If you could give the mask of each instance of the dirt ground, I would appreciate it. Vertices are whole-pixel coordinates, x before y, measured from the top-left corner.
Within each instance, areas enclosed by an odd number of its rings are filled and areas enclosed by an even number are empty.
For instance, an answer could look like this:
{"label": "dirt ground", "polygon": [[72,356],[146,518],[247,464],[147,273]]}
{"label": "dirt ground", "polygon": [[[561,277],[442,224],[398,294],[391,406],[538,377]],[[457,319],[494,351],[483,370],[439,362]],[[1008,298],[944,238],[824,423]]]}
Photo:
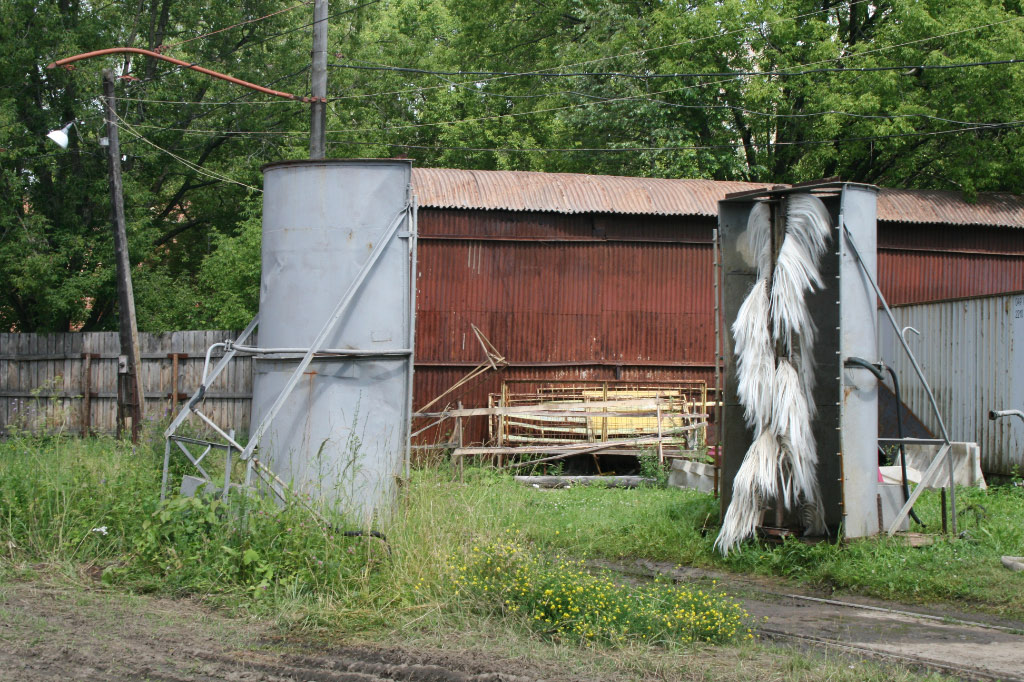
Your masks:
{"label": "dirt ground", "polygon": [[712,584],[739,598],[756,621],[762,639],[842,651],[854,656],[863,656],[941,672],[968,679],[986,679],[1024,682],[1024,623],[999,619],[988,615],[964,612],[947,606],[936,608],[910,606],[862,597],[838,597],[802,588],[796,589],[775,579],[733,575],[642,560],[633,563],[607,566],[622,573],[647,576],[659,573],[683,582]]}
{"label": "dirt ground", "polygon": [[0,585],[0,681],[34,682],[46,680],[165,681],[278,682],[300,680],[324,682],[375,682],[379,680],[402,680],[430,682],[526,682],[551,677],[548,672],[520,662],[495,662],[468,652],[457,654],[387,648],[345,647],[308,653],[293,645],[282,645],[267,626],[248,624],[210,611],[191,601],[135,597],[117,592],[47,586],[33,583]]}
{"label": "dirt ground", "polygon": [[[270,626],[229,617],[189,600],[169,600],[83,586],[51,585],[41,582],[0,584],[0,682],[55,680],[224,680],[238,682],[275,682],[287,680],[374,682],[381,679],[435,682],[581,680],[551,661],[502,660],[480,652],[437,650],[429,648],[305,645],[279,637]],[[825,596],[783,589],[779,583],[639,562],[614,568],[641,575],[658,571],[688,582],[716,582],[738,596],[758,622],[760,637],[783,645],[832,652],[854,659],[871,659],[946,673],[964,679],[1024,681],[1024,624],[983,620],[975,615],[939,610],[934,612],[864,599],[831,599]]]}

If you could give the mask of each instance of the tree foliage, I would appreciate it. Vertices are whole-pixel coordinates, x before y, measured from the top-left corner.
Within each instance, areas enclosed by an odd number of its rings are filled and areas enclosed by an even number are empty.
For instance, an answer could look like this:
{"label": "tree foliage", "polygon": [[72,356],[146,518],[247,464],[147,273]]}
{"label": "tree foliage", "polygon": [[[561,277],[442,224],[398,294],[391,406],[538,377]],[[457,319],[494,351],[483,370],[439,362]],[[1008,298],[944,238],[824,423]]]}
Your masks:
{"label": "tree foliage", "polygon": [[[627,0],[331,0],[328,154],[337,157],[410,156],[416,165],[792,182],[828,176],[892,186],[960,190],[970,199],[977,191],[1022,191],[1021,128],[1024,109],[1024,64],[957,65],[1017,59],[1024,37],[1020,2],[765,0],[658,2]],[[79,62],[73,71],[45,69],[54,58],[116,45],[145,47],[280,90],[307,95],[312,6],[297,0],[247,0],[229,4],[202,0],[0,0],[0,328],[28,331],[115,328],[116,296],[102,127],[100,70],[109,67],[122,77],[118,85],[129,237],[140,325],[150,330],[242,323],[257,305],[261,164],[308,154],[308,106],[270,98],[152,58],[116,56]],[[45,133],[72,120],[79,121],[65,153],[46,140]]]}

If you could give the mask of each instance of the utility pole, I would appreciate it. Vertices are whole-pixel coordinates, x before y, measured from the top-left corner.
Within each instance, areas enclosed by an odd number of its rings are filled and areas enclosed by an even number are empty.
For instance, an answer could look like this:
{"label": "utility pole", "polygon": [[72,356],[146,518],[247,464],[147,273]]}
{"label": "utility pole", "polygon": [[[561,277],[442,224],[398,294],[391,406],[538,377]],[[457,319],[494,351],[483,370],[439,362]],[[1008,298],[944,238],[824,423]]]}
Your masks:
{"label": "utility pole", "polygon": [[124,407],[131,406],[131,430],[133,442],[137,442],[145,409],[138,335],[128,249],[123,201],[123,191],[115,93],[115,78],[111,70],[103,69],[103,79],[106,128],[108,140],[108,167],[112,206],[112,217],[118,286],[120,329],[120,355],[126,358],[126,362],[119,361],[118,380],[119,392],[119,432],[123,426]]}
{"label": "utility pole", "polygon": [[325,159],[326,133],[327,58],[328,26],[328,0],[315,0],[314,9],[313,40],[311,75],[311,98],[310,155],[311,159]]}

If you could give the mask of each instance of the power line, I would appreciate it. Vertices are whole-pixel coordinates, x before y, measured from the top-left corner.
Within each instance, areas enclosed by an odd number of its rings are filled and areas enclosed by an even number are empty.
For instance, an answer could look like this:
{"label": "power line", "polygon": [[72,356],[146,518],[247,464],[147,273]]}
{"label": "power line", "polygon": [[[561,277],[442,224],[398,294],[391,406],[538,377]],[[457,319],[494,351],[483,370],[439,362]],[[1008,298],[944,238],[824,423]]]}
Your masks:
{"label": "power line", "polygon": [[[608,152],[615,153],[661,151],[677,151],[723,149],[735,149],[745,147],[743,143],[700,145],[589,148],[575,147],[554,148],[548,147],[524,147],[514,148],[426,145],[414,145],[397,143],[350,140],[338,140],[328,143],[333,145],[378,146],[445,151],[533,152]],[[937,131],[924,131],[814,140],[801,140],[761,143],[752,145],[759,148],[831,144],[903,138],[952,135],[959,133],[1019,128],[1024,125],[1024,119],[1006,122],[986,123],[970,126]],[[187,134],[217,134],[239,136],[265,136],[298,137],[309,135],[307,131],[223,131],[178,129]],[[346,131],[328,131],[329,135]]]}
{"label": "power line", "polygon": [[657,73],[595,72],[531,72],[527,73],[488,71],[460,71],[456,72],[436,71],[415,68],[386,66],[364,66],[349,64],[329,64],[330,67],[360,70],[406,72],[429,75],[453,76],[458,75],[490,75],[516,77],[525,76],[547,78],[590,77],[613,77],[639,80],[677,78],[732,77],[755,77],[773,76],[784,77],[826,73],[851,73],[948,69],[1024,63],[1024,59],[1008,59],[1002,60],[952,64],[929,65],[911,65],[868,67],[837,67],[813,69],[797,71],[745,71]]}
{"label": "power line", "polygon": [[[426,145],[418,145],[382,142],[377,143],[348,140],[329,142],[332,146],[384,146],[392,148],[415,149],[434,151],[456,151],[518,153],[626,153],[716,150],[732,150],[744,147],[744,143],[704,145],[659,146],[610,148],[510,148]],[[898,138],[937,136],[949,135],[981,130],[1008,129],[1016,129],[1024,126],[1024,121],[1014,121],[1005,123],[938,131],[902,133],[874,136],[861,136],[846,138],[776,142],[753,145],[758,148],[797,146],[833,145],[850,142],[864,142]]]}
{"label": "power line", "polygon": [[[520,112],[513,112],[446,121],[405,124],[385,128],[351,129],[344,131],[353,133],[374,132],[414,128],[454,125],[465,123],[547,113],[616,102],[639,100],[653,101],[651,96],[691,89],[724,84],[744,78],[744,76],[735,76],[722,80],[699,83],[671,88],[644,95],[636,94],[594,101],[578,103]],[[879,52],[977,30],[1012,21],[1020,21],[1024,16],[1014,18],[927,37],[887,46],[883,46],[862,52],[799,65],[793,68],[801,68]],[[331,98],[336,101],[345,98]]]}
{"label": "power line", "polygon": [[[247,43],[241,47],[251,47],[262,44],[274,38],[296,32],[314,26],[316,21],[264,37],[259,40]],[[376,4],[382,0],[368,0],[358,5],[329,15],[327,18],[328,21],[351,13],[368,6]]]}
{"label": "power line", "polygon": [[[313,26],[316,22],[313,22],[261,38],[244,44],[239,48],[247,48],[257,46],[275,38],[308,28]],[[289,11],[310,3],[306,2],[299,5],[246,22],[216,30],[183,42],[199,39],[248,23],[263,20],[284,12]],[[351,13],[370,5],[376,4],[382,0],[368,0],[361,4],[335,13],[328,16],[328,20]],[[171,74],[184,68],[190,68],[199,65],[194,62],[189,65],[177,66],[171,69]],[[149,79],[138,79],[143,83],[151,82],[160,77],[155,76]],[[180,43],[171,46],[181,45]]]}
{"label": "power line", "polygon": [[[1024,16],[1018,16],[1007,19],[918,39],[858,52],[854,52],[800,65],[804,67],[855,58],[887,50],[992,27],[1021,20]],[[506,75],[460,82],[418,87],[365,95],[357,95],[337,96],[329,99],[336,101],[347,99],[407,94],[443,88],[453,85],[457,87],[475,87],[479,84],[514,77],[532,75],[550,70],[548,68],[533,71],[511,72]],[[636,55],[686,44],[690,44],[734,34],[746,32],[753,29],[749,27],[716,35],[699,37],[663,46],[643,49],[571,64],[566,66],[581,66],[626,56]],[[771,22],[765,25],[772,25],[786,21],[792,21],[830,10],[824,9],[794,17]],[[869,0],[856,0],[852,5]],[[733,76],[733,78],[741,78],[745,76]]]}
{"label": "power line", "polygon": [[190,42],[201,39],[246,25],[262,21],[281,14],[312,4],[312,0],[307,0],[299,4],[276,11],[260,17],[244,21],[222,28],[174,43],[167,45],[161,45],[156,48],[156,51],[164,52]]}
{"label": "power line", "polygon": [[[262,106],[276,104],[285,104],[302,103],[297,100],[292,100],[278,99],[263,101],[243,101],[238,98],[226,101],[210,101],[200,100],[196,101],[182,100],[172,100],[154,99],[135,97],[118,97],[118,101],[124,101],[159,104],[190,105],[217,106],[223,106],[231,104],[238,104]],[[301,71],[297,71],[289,75],[297,75],[308,68],[304,66]]]}
{"label": "power line", "polygon": [[118,114],[113,112],[117,119],[118,128],[122,129],[129,133],[138,139],[178,161],[195,172],[211,178],[241,186],[253,191],[262,193],[262,189],[253,186],[234,179],[230,177],[202,167],[189,161],[158,145],[147,138],[137,131]]}
{"label": "power line", "polygon": [[[751,26],[746,26],[742,28],[713,35],[702,36],[664,45],[640,49],[579,62],[571,63],[563,66],[570,67],[583,66],[619,58],[634,56],[685,45],[694,44],[707,40],[717,39],[737,34],[746,33],[757,29]],[[828,12],[832,9],[828,7],[792,17],[785,17],[772,22],[766,22],[760,25],[766,27],[797,20]],[[436,85],[375,94],[369,96],[379,96],[397,94],[402,94],[446,87],[443,85]],[[499,80],[513,75],[520,76],[537,72],[509,72],[510,76],[501,76],[485,79],[485,83],[494,80]],[[872,2],[877,0],[853,0],[849,6]],[[450,83],[451,85],[460,86],[475,85],[475,82]],[[332,99],[339,100],[351,97],[364,97],[361,95],[347,97],[343,96]],[[539,69],[545,71],[550,69]]]}
{"label": "power line", "polygon": [[[677,105],[645,95],[630,95],[625,97],[610,98],[556,107],[522,112],[514,112],[450,121],[420,123],[392,126],[386,128],[350,129],[327,131],[331,134],[362,132],[384,132],[392,130],[455,124],[486,120],[490,120],[557,111],[610,102],[643,100],[658,104],[681,107],[705,106],[707,105]],[[846,55],[840,58],[848,58],[895,48],[976,30],[1020,19],[1024,17],[1017,17],[1012,19],[968,28],[888,46],[883,46],[860,53]],[[738,79],[734,76],[726,80],[701,83],[664,90],[652,94],[656,95],[711,85],[719,85]],[[868,118],[872,115],[850,114],[846,112],[810,112],[806,114],[791,114],[778,116],[795,117],[835,114]],[[978,130],[993,124],[981,123],[962,130]],[[276,135],[305,134],[305,132],[297,133],[269,131],[268,134]],[[936,120],[960,124],[969,123],[935,117]],[[233,134],[261,134],[256,131],[238,131]],[[800,65],[796,68],[809,66],[831,60],[823,60],[818,62]],[[754,115],[777,116],[763,112],[749,112]],[[883,67],[892,70],[908,67]],[[951,67],[967,68],[959,65],[947,65]],[[905,114],[898,117],[910,117],[914,114]],[[196,133],[184,129],[183,132]],[[927,115],[919,115],[926,118],[931,118]],[[208,115],[211,111],[201,117]]]}
{"label": "power line", "polygon": [[[676,108],[706,110],[734,110],[749,115],[775,119],[808,118],[831,116],[840,116],[852,118],[875,120],[910,119],[918,118],[963,126],[974,127],[1000,124],[997,122],[975,121],[964,121],[923,113],[885,113],[871,114],[831,110],[796,113],[773,113],[749,109],[738,105],[681,104],[650,98],[650,102]],[[134,124],[139,127],[175,132],[183,132],[193,134],[271,135],[307,135],[307,132],[294,130],[286,131],[228,131],[161,126],[153,124]],[[334,133],[353,132],[350,130],[341,129],[327,132]],[[383,127],[382,131],[389,130]]]}

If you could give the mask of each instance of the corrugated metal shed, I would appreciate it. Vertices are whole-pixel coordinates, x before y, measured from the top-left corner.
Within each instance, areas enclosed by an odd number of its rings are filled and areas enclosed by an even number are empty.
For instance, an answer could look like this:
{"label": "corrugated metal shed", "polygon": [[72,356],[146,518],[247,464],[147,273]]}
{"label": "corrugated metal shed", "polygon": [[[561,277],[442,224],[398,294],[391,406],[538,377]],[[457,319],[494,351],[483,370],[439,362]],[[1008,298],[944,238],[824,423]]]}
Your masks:
{"label": "corrugated metal shed", "polygon": [[899,305],[994,294],[1021,289],[1024,285],[1024,255],[965,253],[917,248],[904,250],[879,250],[879,277],[882,290],[890,304]]}
{"label": "corrugated metal shed", "polygon": [[[511,364],[502,374],[491,373],[457,398],[467,405],[486,405],[487,394],[500,392],[502,378],[535,378],[571,381],[586,379],[667,380],[701,378],[712,384],[714,332],[711,241],[715,218],[466,210],[423,208],[419,213],[416,379],[415,406],[424,405],[483,360],[483,353],[470,327],[478,326]],[[486,436],[485,420],[468,421],[466,439],[479,442]]]}
{"label": "corrugated metal shed", "polygon": [[[980,443],[983,471],[1009,475],[1024,466],[1024,423],[1017,419],[1004,419],[994,422],[988,419],[989,409],[1024,409],[1024,294],[1006,295],[912,305],[892,308],[899,327],[913,326],[922,336],[908,332],[907,338],[932,388],[951,438],[960,441],[971,441]],[[939,433],[938,424],[921,383],[902,349],[888,320],[881,313],[879,324],[883,360],[894,368],[900,378],[903,401],[933,433]]]}
{"label": "corrugated metal shed", "polygon": [[714,340],[711,262],[705,247],[685,244],[575,242],[569,243],[422,240],[419,251],[421,261],[417,321],[417,359],[477,363],[483,357],[468,325],[476,324],[510,361],[526,363],[594,363],[644,365],[710,365]]}
{"label": "corrugated metal shed", "polygon": [[[491,373],[456,398],[468,406],[485,406],[488,393],[499,393],[502,378],[667,380],[699,378],[713,384],[714,324],[711,238],[717,222],[717,202],[728,193],[764,188],[760,184],[500,171],[413,169],[412,182],[420,204],[415,406],[420,407],[454,383],[484,358],[469,328],[478,325],[512,365],[501,374]],[[1013,197],[967,205],[954,193],[883,190],[879,200],[879,270],[883,292],[895,304],[1024,289],[1024,231],[1005,227],[1024,227],[1024,199]],[[485,422],[467,424],[467,440],[480,441],[487,435]]]}
{"label": "corrugated metal shed", "polygon": [[[548,212],[571,214],[598,213],[681,216],[717,216],[717,204],[726,194],[766,188],[767,184],[693,179],[667,179],[514,171],[494,171],[415,168],[413,172],[413,184],[421,207]],[[975,202],[966,202],[960,192],[947,191],[883,189],[878,197],[878,220],[901,223],[1024,227],[1024,198],[1007,193],[979,193]]]}

